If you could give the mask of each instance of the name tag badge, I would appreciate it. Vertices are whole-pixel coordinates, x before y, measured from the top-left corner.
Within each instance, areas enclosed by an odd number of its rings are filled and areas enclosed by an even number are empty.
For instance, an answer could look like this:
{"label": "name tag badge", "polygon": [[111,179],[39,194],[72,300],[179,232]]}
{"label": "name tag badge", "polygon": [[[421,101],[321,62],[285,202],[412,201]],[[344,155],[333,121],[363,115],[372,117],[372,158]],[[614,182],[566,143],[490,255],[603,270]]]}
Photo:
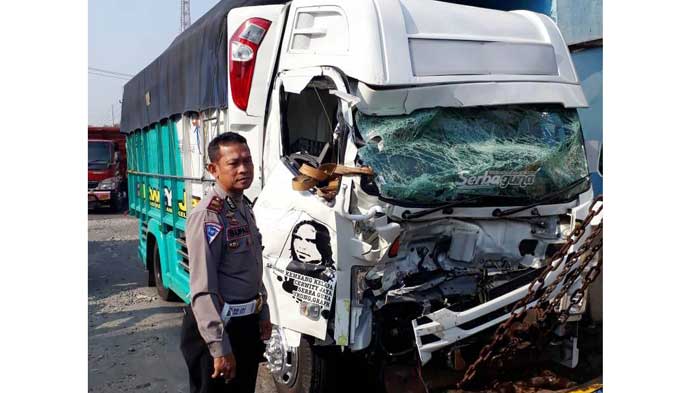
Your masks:
{"label": "name tag badge", "polygon": [[247,225],[228,226],[226,234],[228,243],[230,249],[236,249],[240,247],[244,238],[249,236],[250,234],[249,226]]}

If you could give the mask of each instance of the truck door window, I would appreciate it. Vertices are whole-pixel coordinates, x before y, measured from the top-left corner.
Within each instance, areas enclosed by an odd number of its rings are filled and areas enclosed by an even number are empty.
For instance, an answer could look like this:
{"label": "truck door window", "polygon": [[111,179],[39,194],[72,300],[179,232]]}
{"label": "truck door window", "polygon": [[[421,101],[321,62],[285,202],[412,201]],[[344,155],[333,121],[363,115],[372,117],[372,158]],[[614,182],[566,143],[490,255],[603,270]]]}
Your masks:
{"label": "truck door window", "polygon": [[333,137],[333,131],[336,125],[336,113],[339,103],[337,98],[329,93],[329,89],[316,87],[312,82],[299,94],[288,93],[285,102],[285,126],[283,132],[283,150],[285,155],[289,157],[305,156],[309,162],[316,161],[316,164],[336,162],[336,153],[332,145]]}

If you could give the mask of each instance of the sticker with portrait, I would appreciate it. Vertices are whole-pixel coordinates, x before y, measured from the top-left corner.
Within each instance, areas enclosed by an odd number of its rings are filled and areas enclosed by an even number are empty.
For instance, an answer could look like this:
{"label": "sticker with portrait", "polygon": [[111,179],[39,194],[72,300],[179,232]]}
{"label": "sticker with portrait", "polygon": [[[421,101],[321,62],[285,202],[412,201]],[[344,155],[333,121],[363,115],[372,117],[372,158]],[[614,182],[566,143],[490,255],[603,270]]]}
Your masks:
{"label": "sticker with portrait", "polygon": [[[330,315],[336,283],[336,267],[332,242],[335,237],[335,232],[327,225],[303,213],[299,220],[292,226],[280,256],[273,269],[274,283],[276,289],[276,300],[281,311],[282,325],[322,338],[325,334],[327,321]],[[294,309],[298,313],[286,312]]]}

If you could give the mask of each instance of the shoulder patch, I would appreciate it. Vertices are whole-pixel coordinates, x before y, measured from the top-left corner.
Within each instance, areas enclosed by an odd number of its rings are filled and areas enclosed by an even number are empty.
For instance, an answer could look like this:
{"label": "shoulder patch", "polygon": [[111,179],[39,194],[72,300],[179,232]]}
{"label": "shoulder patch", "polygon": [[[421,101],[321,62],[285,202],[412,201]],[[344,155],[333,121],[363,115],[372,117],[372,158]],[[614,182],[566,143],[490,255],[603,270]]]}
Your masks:
{"label": "shoulder patch", "polygon": [[206,222],[204,227],[206,238],[209,244],[211,244],[217,236],[222,230],[222,226],[220,224],[211,222]]}
{"label": "shoulder patch", "polygon": [[213,196],[209,202],[207,208],[207,210],[212,211],[219,214],[222,210],[223,206],[223,200],[217,196]]}

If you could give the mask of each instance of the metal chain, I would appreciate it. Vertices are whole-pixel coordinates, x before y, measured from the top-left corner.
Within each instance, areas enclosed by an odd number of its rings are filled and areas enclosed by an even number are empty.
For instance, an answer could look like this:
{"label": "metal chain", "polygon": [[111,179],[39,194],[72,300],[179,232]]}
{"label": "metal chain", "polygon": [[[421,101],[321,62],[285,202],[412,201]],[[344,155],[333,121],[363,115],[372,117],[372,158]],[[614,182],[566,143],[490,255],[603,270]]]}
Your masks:
{"label": "metal chain", "polygon": [[595,281],[601,271],[601,268],[603,259],[601,254],[596,264],[589,269],[587,271],[583,277],[582,286],[574,291],[570,298],[570,303],[567,309],[560,310],[558,321],[561,324],[565,322],[569,316],[569,310],[579,305],[582,301],[590,284]]}
{"label": "metal chain", "polygon": [[[601,234],[602,228],[600,223],[600,226],[595,227],[591,233],[576,253],[571,252],[566,259],[571,259],[554,282],[556,284],[563,279],[564,283],[559,292],[543,309],[540,305],[544,304],[541,300],[537,300],[536,305],[527,311],[527,315],[532,312],[535,312],[531,316],[537,325],[543,323],[548,315],[555,312],[559,307],[560,303],[581,274],[594,259],[595,254],[601,247]],[[520,324],[514,326],[507,332],[509,343],[499,350],[498,357],[502,358],[515,348],[522,340],[513,336],[519,332],[527,332],[531,326],[530,322],[525,321]],[[541,333],[540,337],[545,337],[557,326],[565,322],[570,315],[569,310],[573,307],[579,304],[584,296],[584,292],[574,301],[571,299],[571,304],[561,312],[560,316],[556,319],[554,324],[546,327],[547,332],[537,332]],[[583,278],[583,283],[582,287],[586,288],[595,279],[599,272],[597,269],[595,274],[591,277],[589,270]],[[582,261],[580,267],[569,273],[567,267],[575,265],[582,257]],[[555,289],[553,288],[544,292],[544,294],[550,294]],[[590,245],[594,243],[596,238],[600,244],[596,244],[590,249]],[[576,290],[571,297],[578,296],[578,292]],[[596,266],[591,267],[595,270]],[[591,281],[587,282],[588,277]]]}
{"label": "metal chain", "polygon": [[[592,220],[601,213],[603,206],[603,198],[601,194],[595,198],[585,219],[571,234],[564,245],[550,258],[550,263],[534,281],[530,283],[526,296],[520,300],[514,305],[509,318],[497,328],[490,343],[482,348],[477,359],[468,367],[462,380],[456,385],[458,389],[473,379],[477,372],[483,364],[488,362],[494,354],[493,349],[506,339],[508,344],[502,352],[506,353],[520,341],[514,336],[511,328],[516,321],[519,327],[525,328],[530,325],[521,319],[527,314],[529,304],[542,289],[544,290],[536,304],[540,306],[542,298],[545,301],[584,254],[588,254],[577,271],[581,272],[594,257],[601,247],[601,240],[598,246],[592,247],[588,246],[602,233],[602,220],[589,236],[575,252],[569,252],[572,247],[580,242]],[[544,319],[549,309],[553,311],[575,280],[573,278],[568,286],[564,285],[551,303],[542,313]],[[549,273],[557,271],[565,258],[566,262],[562,271],[550,285],[544,289],[544,283]],[[580,299],[571,302],[571,306],[579,304],[585,294],[579,295],[579,291],[588,287],[590,282],[584,281],[582,286],[572,294]],[[582,278],[595,279],[601,267],[601,258],[599,263],[595,266]]]}
{"label": "metal chain", "polygon": [[[540,300],[536,304],[541,310],[538,321],[543,322],[548,314],[553,313],[559,306],[561,301],[579,277],[587,268],[593,260],[598,251],[602,248],[602,231],[603,233],[602,222],[593,229],[591,234],[583,244],[584,252],[579,252],[573,256],[573,264],[582,259],[579,267],[571,272],[562,277],[565,281],[560,291],[548,304],[543,310],[538,306],[545,303]],[[551,293],[555,288],[550,291]]]}

